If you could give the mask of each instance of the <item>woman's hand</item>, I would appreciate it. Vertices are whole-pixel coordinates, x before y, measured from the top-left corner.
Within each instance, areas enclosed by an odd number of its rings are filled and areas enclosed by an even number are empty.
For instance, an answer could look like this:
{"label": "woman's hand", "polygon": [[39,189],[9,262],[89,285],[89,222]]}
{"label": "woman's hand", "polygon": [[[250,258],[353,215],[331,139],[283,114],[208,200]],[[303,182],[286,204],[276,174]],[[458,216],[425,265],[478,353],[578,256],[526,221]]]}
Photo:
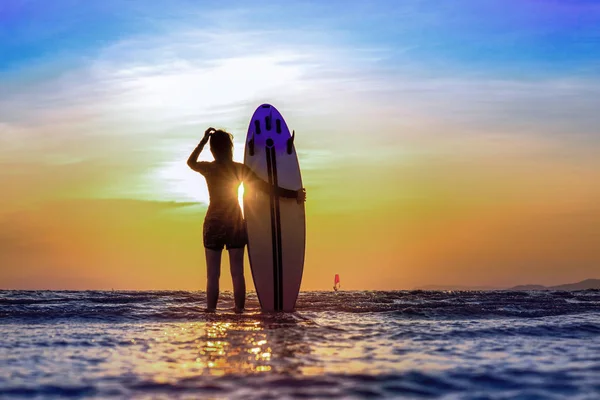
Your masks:
{"label": "woman's hand", "polygon": [[306,201],[306,192],[305,188],[304,188],[297,190],[297,197],[296,199],[298,204],[301,204]]}
{"label": "woman's hand", "polygon": [[201,140],[207,142],[212,134],[216,131],[214,128],[210,127],[205,131],[203,139]]}

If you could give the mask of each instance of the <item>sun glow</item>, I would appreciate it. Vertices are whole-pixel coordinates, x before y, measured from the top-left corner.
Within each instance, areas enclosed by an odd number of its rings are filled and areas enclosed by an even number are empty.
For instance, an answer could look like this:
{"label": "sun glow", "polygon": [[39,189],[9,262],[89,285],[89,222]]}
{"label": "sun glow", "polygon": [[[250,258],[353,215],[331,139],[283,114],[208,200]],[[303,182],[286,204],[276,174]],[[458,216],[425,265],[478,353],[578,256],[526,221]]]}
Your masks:
{"label": "sun glow", "polygon": [[242,211],[242,216],[244,212],[243,204],[244,186],[243,182],[238,188],[238,201],[240,205],[240,207]]}
{"label": "sun glow", "polygon": [[185,161],[165,163],[157,172],[154,178],[159,180],[163,192],[157,194],[160,199],[167,199],[173,201],[193,201],[209,204],[209,195],[207,186],[203,176],[193,171],[186,165]]}
{"label": "sun glow", "polygon": [[[163,163],[154,171],[149,174],[144,184],[143,197],[157,200],[183,202],[201,202],[207,204],[209,203],[209,194],[207,185],[204,177],[200,174],[191,170],[187,165],[185,161],[185,156],[179,156],[177,160]],[[234,160],[239,162],[243,159],[244,149],[244,143],[236,143],[234,146]],[[208,148],[205,148],[198,160],[201,161],[212,161],[213,159]],[[243,210],[243,201],[244,187],[242,183],[238,189],[238,201]],[[153,188],[148,191],[147,188]],[[243,136],[239,134],[235,136]]]}

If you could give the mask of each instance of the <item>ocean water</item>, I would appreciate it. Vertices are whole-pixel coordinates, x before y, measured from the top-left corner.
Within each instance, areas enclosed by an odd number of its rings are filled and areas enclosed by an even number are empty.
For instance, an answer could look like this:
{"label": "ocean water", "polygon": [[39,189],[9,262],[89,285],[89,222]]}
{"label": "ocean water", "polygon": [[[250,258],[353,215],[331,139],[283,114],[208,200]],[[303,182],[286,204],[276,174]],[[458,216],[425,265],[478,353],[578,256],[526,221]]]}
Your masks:
{"label": "ocean water", "polygon": [[238,398],[242,399],[297,398],[428,398],[459,399],[600,399],[600,291],[560,292],[462,292],[417,291],[303,292],[299,298],[295,314],[260,314],[255,294],[250,293],[247,312],[235,315],[231,293],[222,293],[217,314],[204,314],[205,294],[201,292],[167,291],[143,292],[0,291],[0,398]]}

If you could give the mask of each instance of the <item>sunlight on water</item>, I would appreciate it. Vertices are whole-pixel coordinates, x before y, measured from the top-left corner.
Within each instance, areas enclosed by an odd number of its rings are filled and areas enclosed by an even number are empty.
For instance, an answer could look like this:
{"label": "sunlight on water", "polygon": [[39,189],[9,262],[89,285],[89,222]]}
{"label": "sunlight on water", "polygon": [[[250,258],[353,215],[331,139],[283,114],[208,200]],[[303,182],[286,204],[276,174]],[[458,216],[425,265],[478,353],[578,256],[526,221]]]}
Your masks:
{"label": "sunlight on water", "polygon": [[137,358],[134,368],[137,374],[143,375],[155,382],[177,382],[183,378],[201,375],[220,376],[231,374],[243,374],[270,371],[271,351],[263,326],[257,321],[240,323],[226,322],[213,322],[169,324],[158,329],[151,327],[136,339],[132,339],[131,343],[143,343],[142,358]]}

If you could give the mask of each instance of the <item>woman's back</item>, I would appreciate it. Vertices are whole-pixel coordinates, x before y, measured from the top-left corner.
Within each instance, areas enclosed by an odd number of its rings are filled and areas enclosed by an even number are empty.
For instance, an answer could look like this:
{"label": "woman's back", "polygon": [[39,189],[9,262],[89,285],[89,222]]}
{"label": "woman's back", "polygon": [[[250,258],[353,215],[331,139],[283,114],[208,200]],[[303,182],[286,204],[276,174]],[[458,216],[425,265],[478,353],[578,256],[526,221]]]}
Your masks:
{"label": "woman's back", "polygon": [[[239,186],[242,182],[247,184],[249,188],[256,187],[263,191],[267,192],[272,188],[267,182],[262,180],[244,164],[232,161],[215,161],[211,162],[196,162],[191,168],[200,173],[206,178],[209,194],[210,203],[209,208],[224,207],[235,205],[239,208],[238,195]],[[296,198],[297,192],[295,191],[278,188],[277,192],[280,196]]]}
{"label": "woman's back", "polygon": [[197,171],[201,173],[206,178],[209,194],[211,208],[223,206],[238,205],[238,190],[243,178],[244,165],[236,162],[220,162],[214,161],[212,162],[199,162]]}

